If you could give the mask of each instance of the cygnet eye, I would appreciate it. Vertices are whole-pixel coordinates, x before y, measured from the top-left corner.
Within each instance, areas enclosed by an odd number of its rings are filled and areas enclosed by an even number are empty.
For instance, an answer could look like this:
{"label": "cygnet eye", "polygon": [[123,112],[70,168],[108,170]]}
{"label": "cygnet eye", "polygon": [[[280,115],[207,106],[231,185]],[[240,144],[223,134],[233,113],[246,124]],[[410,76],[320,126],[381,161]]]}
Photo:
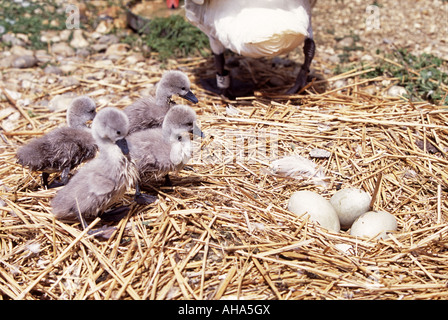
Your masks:
{"label": "cygnet eye", "polygon": [[180,135],[177,137],[178,141],[182,141],[182,136]]}
{"label": "cygnet eye", "polygon": [[120,135],[121,133],[122,132],[118,130],[116,131],[117,135]]}
{"label": "cygnet eye", "polygon": [[188,121],[187,126],[193,126],[193,122],[189,122]]}
{"label": "cygnet eye", "polygon": [[184,91],[187,89],[184,87],[182,87],[181,90]]}

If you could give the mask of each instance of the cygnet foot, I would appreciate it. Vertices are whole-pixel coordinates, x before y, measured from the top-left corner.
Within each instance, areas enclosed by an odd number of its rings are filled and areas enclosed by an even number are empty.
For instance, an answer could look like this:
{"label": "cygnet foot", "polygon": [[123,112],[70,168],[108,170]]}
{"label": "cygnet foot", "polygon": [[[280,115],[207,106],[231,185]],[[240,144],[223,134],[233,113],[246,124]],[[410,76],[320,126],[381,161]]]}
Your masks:
{"label": "cygnet foot", "polygon": [[141,193],[140,186],[138,183],[135,188],[135,194],[134,199],[138,204],[143,205],[147,205],[155,202],[156,200],[157,202],[158,197]]}
{"label": "cygnet foot", "polygon": [[101,220],[105,221],[106,222],[118,222],[123,219],[123,217],[127,215],[127,214],[130,210],[130,208],[125,206],[122,206],[106,211],[101,214]]}
{"label": "cygnet foot", "polygon": [[98,238],[101,238],[107,240],[111,238],[113,234],[116,230],[116,227],[113,227],[105,225],[101,227],[96,229],[89,230],[87,233],[90,235],[92,235]]}
{"label": "cygnet foot", "polygon": [[156,200],[157,202],[158,197],[150,195],[140,193],[135,195],[134,199],[138,204],[143,205],[147,205],[155,202]]}

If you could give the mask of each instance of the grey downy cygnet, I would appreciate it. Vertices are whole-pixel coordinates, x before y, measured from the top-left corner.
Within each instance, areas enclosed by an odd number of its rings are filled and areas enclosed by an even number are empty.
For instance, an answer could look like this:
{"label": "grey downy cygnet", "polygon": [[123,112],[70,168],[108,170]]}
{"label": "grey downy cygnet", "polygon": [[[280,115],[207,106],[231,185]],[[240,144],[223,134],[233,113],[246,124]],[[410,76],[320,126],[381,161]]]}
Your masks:
{"label": "grey downy cygnet", "polygon": [[149,129],[133,133],[128,138],[131,158],[135,160],[139,174],[140,180],[136,187],[135,199],[138,204],[148,204],[154,202],[157,198],[149,195],[145,195],[140,192],[140,184],[148,180],[155,179],[165,176],[170,172],[177,172],[181,170],[191,157],[192,148],[191,143],[190,132],[203,138],[203,134],[196,123],[196,113],[191,107],[184,105],[174,105],[168,112],[164,120],[161,128],[157,128]]}
{"label": "grey downy cygnet", "polygon": [[41,171],[43,183],[44,187],[48,188],[48,178],[50,173],[61,172],[61,184],[54,183],[52,186],[64,185],[68,182],[70,170],[82,163],[93,158],[96,155],[97,147],[86,122],[94,119],[96,112],[96,104],[90,97],[82,96],[73,100],[68,108],[66,117],[68,126],[57,128],[53,130],[41,137],[33,139],[27,144],[19,148],[16,155],[18,163],[26,167],[33,171]]}
{"label": "grey downy cygnet", "polygon": [[186,74],[180,71],[173,70],[164,73],[160,81],[157,85],[155,96],[152,96],[141,98],[125,108],[124,111],[128,117],[130,122],[130,134],[138,131],[161,126],[164,118],[170,108],[174,104],[171,100],[172,95],[178,95],[183,98],[194,103],[199,101],[190,89],[190,82]]}
{"label": "grey downy cygnet", "polygon": [[84,165],[72,178],[67,185],[57,192],[51,203],[54,215],[58,219],[65,221],[74,221],[78,220],[86,227],[85,219],[92,219],[103,214],[107,208],[122,197],[128,188],[133,187],[138,179],[138,172],[134,163],[129,157],[129,150],[126,139],[129,128],[129,121],[123,111],[113,107],[108,107],[99,111],[92,124],[92,134],[99,149],[98,156]]}

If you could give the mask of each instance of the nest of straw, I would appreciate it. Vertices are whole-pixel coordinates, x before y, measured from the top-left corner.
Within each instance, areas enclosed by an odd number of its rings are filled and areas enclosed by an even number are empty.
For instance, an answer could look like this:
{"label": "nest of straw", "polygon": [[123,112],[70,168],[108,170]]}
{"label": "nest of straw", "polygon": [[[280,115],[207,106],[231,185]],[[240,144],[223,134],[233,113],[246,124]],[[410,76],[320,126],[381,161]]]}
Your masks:
{"label": "nest of straw", "polygon": [[[448,294],[448,250],[447,195],[448,181],[446,152],[448,145],[447,109],[425,102],[412,102],[402,98],[387,98],[367,93],[364,89],[374,81],[357,78],[361,71],[356,70],[322,81],[315,81],[304,94],[293,96],[277,95],[285,88],[270,88],[267,83],[275,70],[247,65],[247,75],[256,79],[261,90],[254,95],[229,102],[205,92],[197,85],[199,77],[212,75],[209,59],[193,58],[179,61],[174,67],[188,72],[200,102],[194,106],[202,129],[208,137],[195,142],[197,151],[187,167],[172,179],[174,187],[166,188],[157,183],[146,187],[147,191],[159,195],[156,204],[142,207],[132,202],[133,189],[120,202],[131,207],[129,214],[117,224],[115,234],[107,241],[91,237],[77,224],[66,224],[53,219],[50,202],[56,190],[41,190],[39,174],[20,167],[15,160],[15,148],[65,122],[63,113],[50,113],[36,102],[70,90],[79,94],[91,94],[98,102],[105,91],[120,96],[112,104],[122,108],[135,100],[139,89],[160,79],[161,70],[152,65],[127,64],[123,59],[107,70],[110,78],[90,81],[86,75],[99,69],[94,63],[79,62],[78,86],[66,88],[51,85],[41,93],[23,92],[33,103],[23,106],[10,96],[1,103],[15,108],[22,114],[15,129],[2,134],[0,172],[2,205],[0,211],[0,298],[10,299],[445,299]],[[291,193],[303,189],[313,190],[328,198],[339,189],[352,186],[372,193],[378,184],[373,209],[391,212],[398,220],[398,231],[385,240],[352,237],[345,231],[334,233],[288,211],[286,207]],[[330,158],[312,159],[325,170],[327,186],[318,186],[308,181],[274,176],[270,169],[270,161],[293,153],[309,158],[309,151],[315,148],[330,151]],[[340,78],[351,79],[350,84],[337,89],[318,90]],[[260,139],[266,143],[265,149],[250,141],[250,136]],[[277,72],[276,76],[292,80],[292,74]],[[104,224],[97,218],[89,227]],[[100,109],[107,103],[99,102]]]}

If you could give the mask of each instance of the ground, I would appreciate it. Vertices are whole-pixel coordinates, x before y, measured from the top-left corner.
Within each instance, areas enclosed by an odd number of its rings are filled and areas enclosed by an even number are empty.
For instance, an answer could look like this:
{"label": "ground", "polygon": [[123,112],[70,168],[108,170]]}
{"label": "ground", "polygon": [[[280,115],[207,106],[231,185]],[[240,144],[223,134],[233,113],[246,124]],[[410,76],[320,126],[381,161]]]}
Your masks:
{"label": "ground", "polygon": [[[60,28],[64,20],[47,21],[55,30],[39,30],[41,38],[33,38],[31,34],[13,34],[14,44],[2,43],[0,55],[1,85],[0,106],[1,136],[0,173],[0,297],[4,299],[424,299],[447,299],[448,176],[446,171],[448,142],[447,93],[447,25],[448,3],[444,1],[374,1],[379,6],[370,9],[361,1],[318,1],[314,9],[313,24],[317,50],[311,73],[316,78],[306,92],[291,97],[283,94],[294,77],[302,60],[301,49],[279,59],[261,61],[233,56],[228,62],[240,75],[257,82],[254,95],[230,101],[201,89],[199,78],[214,75],[212,57],[197,55],[159,60],[159,53],[150,50],[126,25],[123,8],[111,1],[76,2],[81,7],[83,32]],[[116,225],[117,231],[108,241],[86,235],[79,224],[66,224],[52,218],[50,201],[58,189],[42,190],[39,174],[17,165],[14,154],[20,145],[66,122],[64,109],[73,96],[86,94],[94,98],[100,108],[113,105],[122,109],[141,96],[153,93],[155,85],[165,69],[179,69],[187,73],[192,82],[192,89],[200,101],[194,108],[206,137],[195,141],[195,154],[185,169],[172,179],[174,187],[168,188],[157,182],[146,187],[146,191],[159,196],[154,205],[142,206],[133,203],[133,189],[117,205],[129,205],[132,211]],[[331,232],[287,210],[288,198],[297,190],[315,191],[328,199],[338,190],[347,187],[361,188],[374,196],[373,209],[387,211],[396,217],[399,229],[386,240],[355,238],[346,230]],[[315,184],[312,179],[283,177],[273,173],[270,165],[273,160],[293,154],[303,156],[322,168],[326,184]],[[328,150],[329,158],[311,158],[309,152],[314,149]],[[48,4],[46,10],[63,13],[64,1]],[[366,30],[366,20],[374,26],[377,13],[380,19],[379,29]],[[100,225],[105,223],[96,219],[92,224]]]}

